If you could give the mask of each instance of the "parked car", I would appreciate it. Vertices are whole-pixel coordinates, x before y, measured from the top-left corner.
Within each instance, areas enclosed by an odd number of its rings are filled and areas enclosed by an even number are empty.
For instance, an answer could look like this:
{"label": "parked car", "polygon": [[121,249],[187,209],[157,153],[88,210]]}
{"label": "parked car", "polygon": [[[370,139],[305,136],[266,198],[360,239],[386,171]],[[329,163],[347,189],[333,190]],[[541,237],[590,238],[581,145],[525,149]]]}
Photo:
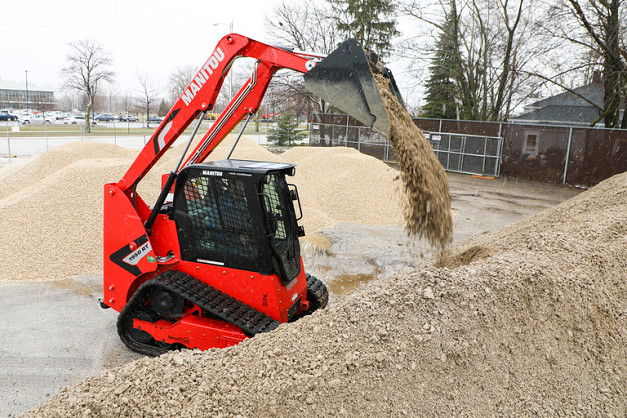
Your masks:
{"label": "parked car", "polygon": [[156,116],[152,116],[147,119],[148,122],[153,122],[160,123],[164,120],[162,119],[164,118]]}
{"label": "parked car", "polygon": [[24,125],[29,124],[43,124],[47,123],[49,124],[53,123],[54,119],[50,116],[42,114],[43,113],[34,114],[19,116],[18,119],[19,123]]}
{"label": "parked car", "polygon": [[63,121],[64,124],[84,124],[85,122],[85,116],[81,115],[74,114],[67,116]]}
{"label": "parked car", "polygon": [[116,119],[115,118],[113,115],[107,114],[100,114],[94,117],[94,119],[97,121],[106,122],[110,122]]}
{"label": "parked car", "polygon": [[46,115],[49,116],[55,120],[59,120],[63,119],[63,112],[59,111],[53,111],[51,112],[46,112]]}
{"label": "parked car", "polygon": [[18,117],[17,116],[5,111],[0,111],[0,121],[14,121],[18,120]]}
{"label": "parked car", "polygon": [[138,117],[131,115],[120,115],[119,120],[122,121],[135,122],[139,121]]}

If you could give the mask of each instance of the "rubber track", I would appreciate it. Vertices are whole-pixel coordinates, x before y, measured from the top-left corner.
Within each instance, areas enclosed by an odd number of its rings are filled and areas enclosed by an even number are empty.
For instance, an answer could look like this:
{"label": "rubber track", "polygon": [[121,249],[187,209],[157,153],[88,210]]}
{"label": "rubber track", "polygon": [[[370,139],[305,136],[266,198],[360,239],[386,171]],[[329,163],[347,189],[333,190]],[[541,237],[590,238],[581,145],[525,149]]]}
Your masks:
{"label": "rubber track", "polygon": [[[183,272],[170,270],[141,285],[131,298],[120,314],[118,321],[118,331],[122,338],[122,333],[133,342],[130,346],[124,337],[122,340],[133,349],[149,355],[160,355],[168,349],[144,344],[133,340],[124,330],[124,317],[136,310],[143,300],[142,295],[147,294],[148,288],[159,287],[166,289],[192,303],[219,319],[235,325],[241,329],[249,338],[257,334],[272,331],[279,326],[280,322],[265,314]],[[141,350],[137,350],[138,345],[142,346]]]}
{"label": "rubber track", "polygon": [[307,285],[307,298],[310,303],[309,309],[301,314],[300,317],[303,317],[311,314],[315,311],[319,309],[323,309],[327,306],[329,297],[328,290],[325,284],[314,276],[306,273]]}

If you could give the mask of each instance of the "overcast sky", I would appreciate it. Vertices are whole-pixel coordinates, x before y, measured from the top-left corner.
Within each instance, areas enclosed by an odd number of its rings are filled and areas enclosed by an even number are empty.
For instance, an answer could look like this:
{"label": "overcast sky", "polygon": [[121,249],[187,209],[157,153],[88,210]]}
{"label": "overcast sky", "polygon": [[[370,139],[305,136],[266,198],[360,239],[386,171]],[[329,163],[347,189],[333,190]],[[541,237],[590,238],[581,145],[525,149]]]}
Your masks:
{"label": "overcast sky", "polygon": [[29,83],[53,89],[61,84],[59,73],[66,64],[66,56],[69,51],[68,43],[84,39],[94,39],[100,41],[111,54],[116,75],[122,89],[135,87],[138,71],[152,73],[166,83],[168,75],[178,66],[184,65],[203,66],[220,38],[229,32],[229,23],[233,23],[234,31],[261,41],[265,41],[264,17],[277,1],[271,0],[244,0],[218,1],[196,0],[125,0],[76,1],[72,0],[28,0],[12,2],[10,8],[5,4],[2,11],[0,45],[2,56],[0,63],[0,80],[24,82],[27,69]]}
{"label": "overcast sky", "polygon": [[[260,41],[272,43],[265,27],[265,18],[280,0],[231,0],[224,1],[192,0],[102,0],[98,1],[54,0],[13,0],[10,7],[4,4],[2,10],[0,45],[2,56],[0,63],[0,80],[24,83],[27,70],[29,86],[56,89],[61,86],[60,70],[67,65],[66,57],[69,51],[68,43],[86,39],[96,39],[111,53],[119,94],[140,92],[136,74],[146,72],[154,76],[164,91],[167,86],[168,76],[178,68],[188,65],[200,68],[208,58],[220,38],[229,32],[229,24],[233,23],[233,31]],[[390,63],[402,92],[404,84],[394,65]]]}

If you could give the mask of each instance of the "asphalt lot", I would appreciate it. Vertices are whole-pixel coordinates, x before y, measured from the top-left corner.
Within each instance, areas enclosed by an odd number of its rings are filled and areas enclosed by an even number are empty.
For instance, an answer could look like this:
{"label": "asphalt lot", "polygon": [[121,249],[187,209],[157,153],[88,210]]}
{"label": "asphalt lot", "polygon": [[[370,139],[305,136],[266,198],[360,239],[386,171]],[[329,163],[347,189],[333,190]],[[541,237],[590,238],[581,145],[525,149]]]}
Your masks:
{"label": "asphalt lot", "polygon": [[[76,131],[66,136],[59,136],[63,133],[57,132],[53,135],[48,136],[45,131],[46,127],[42,125],[37,125],[38,131],[37,136],[19,137],[12,133],[14,128],[20,128],[17,122],[0,122],[0,168],[3,164],[11,162],[14,158],[21,158],[31,156],[70,142],[84,141],[114,144],[125,148],[136,149],[141,149],[150,138],[154,129],[159,124],[151,123],[152,129],[146,130],[143,134],[131,135],[123,134],[126,129],[142,129],[142,123],[134,122],[128,123],[124,122],[108,123],[104,122],[97,125],[113,129],[115,125],[117,130],[106,134],[102,133],[86,135],[79,135]],[[267,128],[255,134],[245,134],[246,138],[258,144],[267,145]],[[176,146],[187,142],[189,135],[181,135],[172,146]],[[207,129],[214,121],[203,122],[203,129]],[[71,127],[58,122],[54,125]],[[75,124],[72,129],[77,129]]]}
{"label": "asphalt lot", "polygon": [[[98,300],[102,295],[101,276],[80,276],[54,282],[0,282],[0,292],[3,302],[0,306],[0,331],[4,337],[0,343],[0,416],[17,416],[47,400],[63,387],[107,368],[119,366],[141,357],[126,348],[118,338],[115,324],[118,312],[100,309]],[[376,277],[415,269],[428,262],[433,251],[425,243],[409,241],[402,227],[381,227],[350,224],[342,224],[322,232],[332,240],[331,257],[304,246],[303,256],[306,269],[326,282],[331,292],[331,301],[363,282]],[[520,220],[553,206],[579,193],[579,190],[506,178],[498,178],[493,180],[477,179],[467,175],[449,174],[453,202],[455,230],[454,239],[458,242]]]}

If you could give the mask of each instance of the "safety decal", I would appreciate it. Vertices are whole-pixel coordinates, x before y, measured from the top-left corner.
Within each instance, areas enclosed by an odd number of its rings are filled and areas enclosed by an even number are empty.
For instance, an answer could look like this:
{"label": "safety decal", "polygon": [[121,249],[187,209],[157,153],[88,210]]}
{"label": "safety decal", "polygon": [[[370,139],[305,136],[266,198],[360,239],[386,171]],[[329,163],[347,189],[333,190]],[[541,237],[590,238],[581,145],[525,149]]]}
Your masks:
{"label": "safety decal", "polygon": [[137,276],[142,273],[137,265],[143,257],[147,255],[152,249],[151,244],[146,234],[144,234],[132,242],[121,248],[115,252],[110,256],[110,260],[125,270],[134,275]]}
{"label": "safety decal", "polygon": [[156,156],[165,145],[166,136],[172,126],[172,122],[181,109],[172,110],[169,116],[161,125],[158,131],[153,136],[154,139],[153,142],[155,153]]}

